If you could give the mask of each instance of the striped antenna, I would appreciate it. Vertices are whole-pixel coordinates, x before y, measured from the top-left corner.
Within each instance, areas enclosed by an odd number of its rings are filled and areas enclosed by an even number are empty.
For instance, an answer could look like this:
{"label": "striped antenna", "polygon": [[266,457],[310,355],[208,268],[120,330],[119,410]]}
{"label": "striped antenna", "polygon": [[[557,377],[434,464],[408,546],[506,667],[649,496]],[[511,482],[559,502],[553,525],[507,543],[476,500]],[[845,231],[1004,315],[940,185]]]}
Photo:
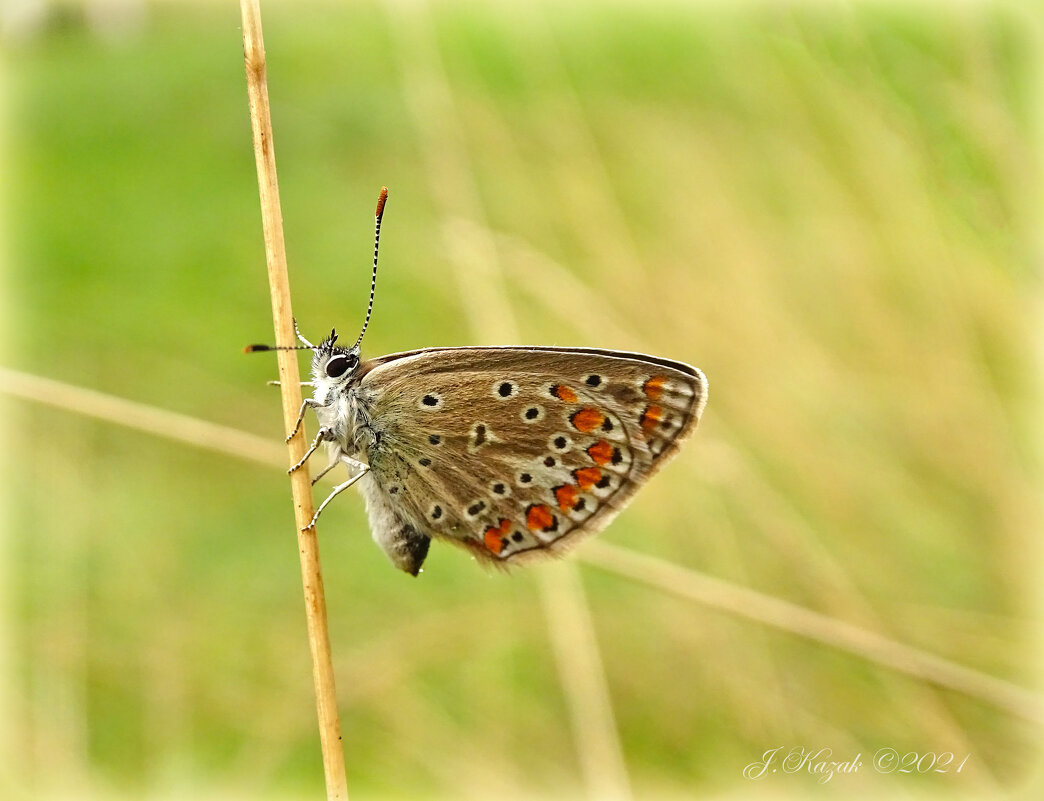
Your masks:
{"label": "striped antenna", "polygon": [[299,330],[295,317],[293,321],[294,330],[299,340],[305,344],[297,346],[272,346],[260,344],[249,345],[244,348],[244,353],[261,352],[280,350],[316,350],[315,346],[302,336]]}
{"label": "striped antenna", "polygon": [[263,352],[281,350],[314,350],[314,348],[302,345],[292,346],[272,346],[261,344],[254,344],[245,346],[244,353]]}
{"label": "striped antenna", "polygon": [[292,318],[293,325],[295,333],[297,337],[303,344],[308,349],[314,350],[315,346],[305,338],[303,336],[300,331],[297,323],[296,318]]}
{"label": "striped antenna", "polygon": [[373,267],[368,308],[363,326],[358,338],[352,348],[356,348],[360,345],[371,318],[374,301],[376,282],[380,231],[383,213],[388,195],[387,187],[382,187],[378,199],[375,216],[375,238]]}

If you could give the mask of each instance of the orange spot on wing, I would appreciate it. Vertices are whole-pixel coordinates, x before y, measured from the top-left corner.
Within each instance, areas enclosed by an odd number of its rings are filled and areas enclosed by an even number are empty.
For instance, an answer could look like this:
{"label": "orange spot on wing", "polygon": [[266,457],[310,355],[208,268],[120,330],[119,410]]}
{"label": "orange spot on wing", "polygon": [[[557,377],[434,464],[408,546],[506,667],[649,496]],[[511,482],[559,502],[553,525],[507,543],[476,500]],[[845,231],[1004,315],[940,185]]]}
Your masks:
{"label": "orange spot on wing", "polygon": [[662,395],[666,381],[664,377],[652,377],[646,381],[643,387],[644,394],[651,400],[658,400]]}
{"label": "orange spot on wing", "polygon": [[548,507],[544,505],[534,504],[527,509],[527,525],[530,530],[538,530],[543,531],[551,528],[554,523],[554,517]]}
{"label": "orange spot on wing", "polygon": [[663,417],[663,409],[656,405],[649,405],[641,417],[640,424],[643,430],[650,432]]}
{"label": "orange spot on wing", "polygon": [[599,427],[605,421],[605,417],[601,412],[594,408],[584,408],[574,414],[571,419],[573,426],[578,430],[584,433],[588,433]]}
{"label": "orange spot on wing", "polygon": [[578,498],[578,492],[577,487],[569,484],[558,487],[554,491],[555,496],[560,508],[564,511],[568,512],[576,505]]}
{"label": "orange spot on wing", "polygon": [[602,473],[600,469],[596,467],[588,467],[575,470],[573,475],[582,490],[588,490],[597,484],[602,478]]}
{"label": "orange spot on wing", "polygon": [[495,554],[499,554],[503,548],[505,543],[503,538],[507,536],[511,528],[511,522],[507,519],[500,519],[499,523],[499,527],[488,527],[484,533],[484,543],[487,549]]}
{"label": "orange spot on wing", "polygon": [[612,460],[613,448],[606,440],[601,440],[595,444],[588,447],[586,451],[593,461],[600,465],[606,465]]}
{"label": "orange spot on wing", "polygon": [[569,387],[562,385],[557,385],[551,388],[551,394],[561,400],[570,403],[574,403],[578,400],[576,393]]}

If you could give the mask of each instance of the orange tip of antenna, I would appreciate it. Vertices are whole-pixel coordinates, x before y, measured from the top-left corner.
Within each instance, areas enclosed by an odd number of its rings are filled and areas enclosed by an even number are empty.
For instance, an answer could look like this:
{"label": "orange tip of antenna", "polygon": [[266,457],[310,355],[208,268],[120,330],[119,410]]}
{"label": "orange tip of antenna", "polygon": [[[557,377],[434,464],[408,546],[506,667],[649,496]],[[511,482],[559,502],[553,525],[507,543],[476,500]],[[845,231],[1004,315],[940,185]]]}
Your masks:
{"label": "orange tip of antenna", "polygon": [[387,187],[382,186],[379,196],[376,209],[376,217],[380,218],[383,213],[384,207],[388,197],[388,192]]}
{"label": "orange tip of antenna", "polygon": [[270,347],[265,345],[248,345],[243,348],[243,353],[261,352],[265,351],[270,350]]}

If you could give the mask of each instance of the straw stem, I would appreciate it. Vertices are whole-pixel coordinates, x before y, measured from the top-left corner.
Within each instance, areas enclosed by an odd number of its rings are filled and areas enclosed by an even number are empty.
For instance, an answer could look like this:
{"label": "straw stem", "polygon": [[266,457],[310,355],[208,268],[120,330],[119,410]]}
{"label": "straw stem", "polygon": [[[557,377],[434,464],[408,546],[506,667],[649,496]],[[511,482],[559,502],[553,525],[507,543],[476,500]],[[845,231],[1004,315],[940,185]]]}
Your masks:
{"label": "straw stem", "polygon": [[[262,215],[268,273],[271,294],[276,345],[294,345],[294,332],[266,77],[266,63],[258,0],[241,0],[245,65]],[[294,502],[300,560],[306,607],[307,631],[311,650],[322,753],[328,799],[347,799],[346,779],[320,561],[315,527],[307,528],[314,513],[310,476],[306,466],[290,474]],[[277,356],[285,426],[288,432],[294,427],[301,401],[296,351],[279,350]],[[297,464],[308,449],[303,424],[289,442],[289,464]]]}

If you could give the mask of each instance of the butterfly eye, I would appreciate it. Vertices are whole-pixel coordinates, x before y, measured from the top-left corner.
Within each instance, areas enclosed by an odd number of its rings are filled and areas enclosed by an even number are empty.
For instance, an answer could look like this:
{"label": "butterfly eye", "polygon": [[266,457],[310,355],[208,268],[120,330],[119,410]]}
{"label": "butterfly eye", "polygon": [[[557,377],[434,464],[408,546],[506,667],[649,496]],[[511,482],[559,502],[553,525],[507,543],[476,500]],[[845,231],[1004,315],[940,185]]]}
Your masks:
{"label": "butterfly eye", "polygon": [[340,377],[347,371],[355,366],[358,362],[358,358],[352,355],[337,354],[328,361],[325,369],[328,376],[334,378]]}

